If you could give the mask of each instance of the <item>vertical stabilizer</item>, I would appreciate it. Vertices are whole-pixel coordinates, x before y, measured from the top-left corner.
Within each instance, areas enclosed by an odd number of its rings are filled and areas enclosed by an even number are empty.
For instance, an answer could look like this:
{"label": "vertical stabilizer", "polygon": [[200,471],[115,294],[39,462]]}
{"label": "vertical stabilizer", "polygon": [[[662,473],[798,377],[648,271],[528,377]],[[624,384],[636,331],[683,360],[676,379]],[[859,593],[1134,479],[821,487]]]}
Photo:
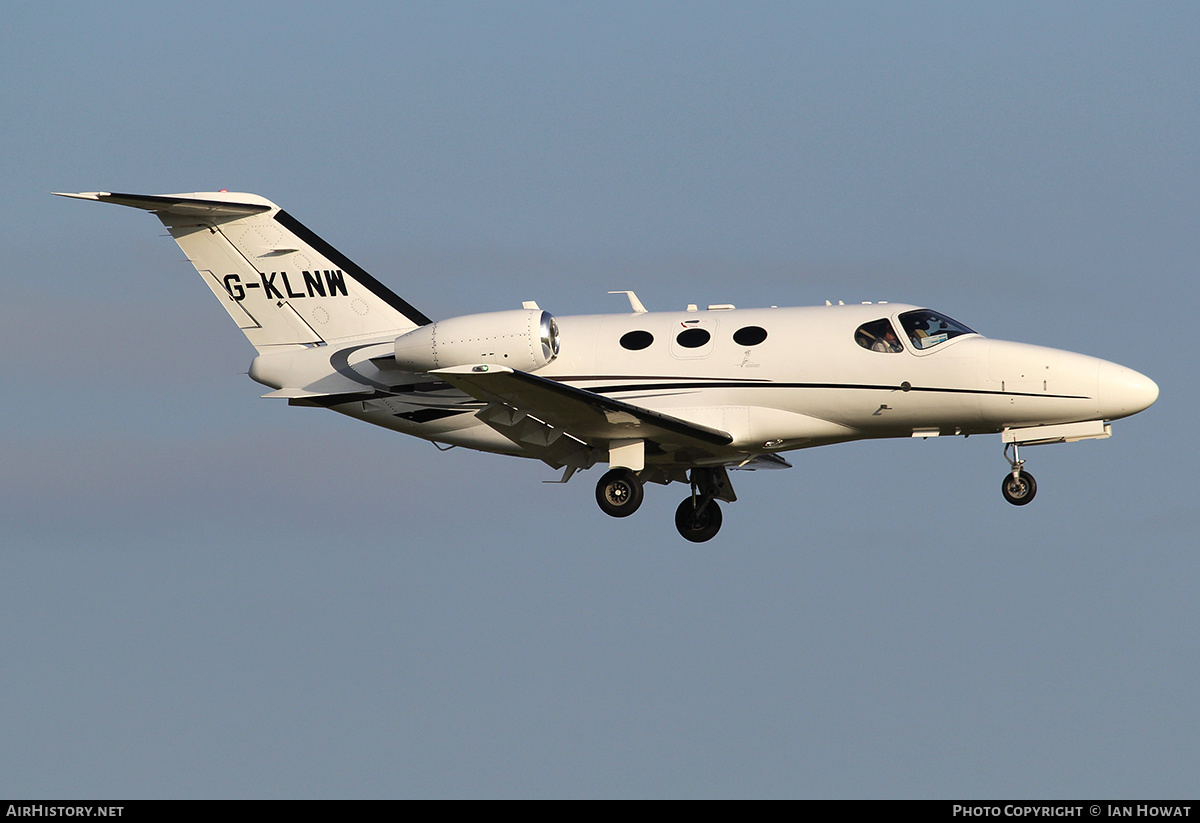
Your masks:
{"label": "vertical stabilizer", "polygon": [[144,195],[94,192],[62,195],[150,210],[158,216],[217,298],[254,347],[262,352],[283,347],[310,346],[408,331],[431,322],[428,318],[266,198],[247,193],[213,192],[167,195]]}

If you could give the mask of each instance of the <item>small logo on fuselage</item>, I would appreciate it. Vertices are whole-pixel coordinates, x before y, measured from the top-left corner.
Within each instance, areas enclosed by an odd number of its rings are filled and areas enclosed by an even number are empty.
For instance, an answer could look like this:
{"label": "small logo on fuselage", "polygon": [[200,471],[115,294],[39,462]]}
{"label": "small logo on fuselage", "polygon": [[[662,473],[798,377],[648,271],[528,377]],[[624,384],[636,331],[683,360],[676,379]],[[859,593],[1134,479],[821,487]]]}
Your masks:
{"label": "small logo on fuselage", "polygon": [[245,299],[248,289],[262,289],[265,296],[269,299],[274,299],[348,296],[344,275],[341,270],[301,271],[304,291],[295,291],[287,272],[259,272],[259,282],[242,282],[241,276],[235,273],[226,275],[223,279],[224,286],[231,298],[239,302]]}

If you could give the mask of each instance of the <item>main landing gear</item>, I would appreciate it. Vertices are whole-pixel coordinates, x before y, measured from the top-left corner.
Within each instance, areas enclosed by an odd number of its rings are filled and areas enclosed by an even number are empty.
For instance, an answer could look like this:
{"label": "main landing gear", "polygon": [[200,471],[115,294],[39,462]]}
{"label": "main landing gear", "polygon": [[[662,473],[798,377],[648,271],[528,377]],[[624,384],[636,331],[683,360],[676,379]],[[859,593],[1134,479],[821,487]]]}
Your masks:
{"label": "main landing gear", "polygon": [[696,543],[706,542],[714,537],[721,527],[723,518],[720,508],[714,500],[701,504],[702,497],[690,496],[682,501],[675,514],[675,522],[677,530],[686,540]]}
{"label": "main landing gear", "polygon": [[617,468],[609,471],[600,478],[596,490],[596,500],[602,511],[612,517],[626,517],[634,513],[641,505],[644,494],[642,482],[633,471],[623,468]]}
{"label": "main landing gear", "polygon": [[[1012,505],[1021,506],[1028,504],[1034,499],[1037,489],[1037,485],[1033,476],[1023,470],[1024,461],[1019,458],[1018,443],[1005,444],[1004,451],[1005,459],[1010,463],[1011,471],[1004,478],[1002,482],[1002,493],[1005,499]],[[1008,457],[1010,446],[1012,450],[1012,456]]]}
{"label": "main landing gear", "polygon": [[690,472],[691,495],[682,502],[676,511],[675,520],[676,528],[685,539],[695,543],[707,542],[717,534],[722,524],[722,513],[715,500],[720,499],[731,502],[736,500],[725,469],[706,469],[694,468]]}
{"label": "main landing gear", "polygon": [[[688,541],[699,543],[712,539],[720,530],[723,517],[716,500],[736,501],[726,469],[694,468],[688,474],[692,492],[679,506],[675,515],[675,522],[678,532]],[[596,501],[603,512],[614,517],[625,517],[635,513],[643,499],[643,484],[635,472],[624,468],[614,468],[601,477],[596,488]]]}

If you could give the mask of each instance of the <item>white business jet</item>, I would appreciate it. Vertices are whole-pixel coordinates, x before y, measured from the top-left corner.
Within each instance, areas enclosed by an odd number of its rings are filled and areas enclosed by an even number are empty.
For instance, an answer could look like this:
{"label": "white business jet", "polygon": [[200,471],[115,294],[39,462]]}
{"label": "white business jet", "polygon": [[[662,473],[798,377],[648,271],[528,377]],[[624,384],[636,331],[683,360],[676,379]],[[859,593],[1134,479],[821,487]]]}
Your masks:
{"label": "white business jet", "polygon": [[562,472],[560,483],[600,462],[608,465],[595,490],[602,511],[617,518],[633,514],[642,502],[644,483],[687,483],[691,490],[674,517],[681,536],[696,543],[712,539],[722,524],[719,502],[736,500],[727,470],[788,468],[781,452],[859,439],[1000,433],[1010,470],[1003,476],[1002,495],[1018,507],[1032,501],[1038,487],[1019,455],[1019,446],[1109,437],[1110,421],[1137,413],[1155,402],[1159,389],[1152,380],[1128,368],[1082,354],[985,338],[953,319],[924,307],[888,303],[738,310],[730,305],[689,306],[682,312],[648,312],[630,291],[628,313],[555,318],[530,301],[522,309],[431,320],[274,204],[258,195],[222,191],[154,196],[99,192],[62,195],[144,209],[157,215],[257,352],[248,374],[291,405],[318,406],[448,447],[454,446],[539,459]]}

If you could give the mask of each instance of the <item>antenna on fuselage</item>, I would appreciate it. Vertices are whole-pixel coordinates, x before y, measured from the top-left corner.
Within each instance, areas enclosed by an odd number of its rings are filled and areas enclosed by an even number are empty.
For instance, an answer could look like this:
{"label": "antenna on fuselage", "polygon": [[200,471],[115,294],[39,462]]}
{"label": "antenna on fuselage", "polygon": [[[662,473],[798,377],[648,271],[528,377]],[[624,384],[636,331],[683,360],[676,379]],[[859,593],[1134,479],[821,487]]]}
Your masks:
{"label": "antenna on fuselage", "polygon": [[607,292],[610,294],[624,294],[628,297],[633,313],[646,313],[647,310],[632,290],[618,290]]}

